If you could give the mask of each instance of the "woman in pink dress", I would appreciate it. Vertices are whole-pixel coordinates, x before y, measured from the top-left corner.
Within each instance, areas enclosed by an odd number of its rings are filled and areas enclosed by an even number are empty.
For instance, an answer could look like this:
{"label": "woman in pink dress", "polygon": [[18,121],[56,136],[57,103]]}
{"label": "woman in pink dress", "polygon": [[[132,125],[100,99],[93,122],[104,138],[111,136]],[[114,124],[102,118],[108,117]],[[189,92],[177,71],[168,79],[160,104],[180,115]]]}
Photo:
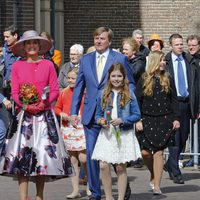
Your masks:
{"label": "woman in pink dress", "polygon": [[36,184],[36,200],[43,200],[43,193],[45,181],[49,181],[58,178],[66,177],[74,175],[74,171],[68,154],[64,147],[63,140],[59,133],[59,126],[54,113],[51,107],[52,102],[57,99],[59,92],[56,73],[52,62],[41,58],[38,54],[44,54],[51,46],[49,41],[39,36],[35,30],[25,31],[22,37],[13,47],[13,53],[23,58],[13,64],[12,72],[11,75],[12,97],[17,106],[17,115],[18,125],[17,129],[9,139],[5,149],[4,155],[1,157],[0,168],[0,173],[11,176],[12,175],[18,178],[18,180],[20,191],[20,200],[28,199],[28,184],[29,180],[33,180]]}

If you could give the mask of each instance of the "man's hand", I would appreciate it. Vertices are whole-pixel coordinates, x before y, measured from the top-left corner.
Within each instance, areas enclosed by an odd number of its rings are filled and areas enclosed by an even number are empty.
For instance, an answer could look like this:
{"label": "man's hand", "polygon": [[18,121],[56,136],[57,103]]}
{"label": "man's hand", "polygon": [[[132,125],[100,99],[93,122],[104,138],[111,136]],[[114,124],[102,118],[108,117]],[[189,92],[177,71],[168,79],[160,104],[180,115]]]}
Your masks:
{"label": "man's hand", "polygon": [[75,128],[77,128],[78,124],[78,116],[76,115],[71,115],[70,119],[71,125]]}
{"label": "man's hand", "polygon": [[6,100],[3,101],[4,106],[5,104],[6,109],[10,109],[12,106],[12,105],[11,101],[10,101],[6,99]]}
{"label": "man's hand", "polygon": [[107,119],[101,118],[99,122],[99,126],[100,124],[103,128],[108,129],[110,127],[106,120]]}
{"label": "man's hand", "polygon": [[176,130],[179,128],[180,128],[180,122],[176,120],[173,122],[173,128],[171,129]]}

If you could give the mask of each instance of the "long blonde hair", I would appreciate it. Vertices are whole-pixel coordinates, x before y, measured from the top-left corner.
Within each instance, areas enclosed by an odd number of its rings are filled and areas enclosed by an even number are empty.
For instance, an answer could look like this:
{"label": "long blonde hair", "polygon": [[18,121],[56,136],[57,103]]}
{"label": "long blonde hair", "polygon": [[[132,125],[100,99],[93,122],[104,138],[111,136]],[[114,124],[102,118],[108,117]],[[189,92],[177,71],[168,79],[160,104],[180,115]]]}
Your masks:
{"label": "long blonde hair", "polygon": [[[144,86],[143,84],[144,91],[144,95],[147,96],[151,96],[153,95],[154,79],[154,78],[159,70],[160,66],[160,63],[164,56],[164,53],[160,51],[154,51],[149,54],[148,61],[147,69],[143,76],[144,80]],[[170,89],[170,82],[168,74],[165,70],[160,73],[160,85],[162,86],[162,90],[168,93]]]}
{"label": "long blonde hair", "polygon": [[113,71],[117,71],[117,70],[121,72],[123,76],[124,80],[123,84],[120,91],[121,97],[120,102],[120,106],[122,109],[125,105],[130,99],[129,86],[128,88],[129,83],[127,78],[125,70],[122,64],[121,63],[117,63],[112,65],[108,71],[108,76],[106,85],[103,94],[102,101],[102,105],[103,111],[106,107],[106,106],[108,102],[111,106],[112,104],[112,98],[111,93],[112,87],[110,79],[110,76]]}

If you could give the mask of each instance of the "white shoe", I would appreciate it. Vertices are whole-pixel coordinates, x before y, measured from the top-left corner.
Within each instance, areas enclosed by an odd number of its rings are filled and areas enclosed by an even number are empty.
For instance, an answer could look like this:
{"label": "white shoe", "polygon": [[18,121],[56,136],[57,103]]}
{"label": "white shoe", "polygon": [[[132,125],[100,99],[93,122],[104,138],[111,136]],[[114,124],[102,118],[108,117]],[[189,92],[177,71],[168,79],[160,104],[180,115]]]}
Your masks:
{"label": "white shoe", "polygon": [[154,189],[154,184],[151,182],[149,182],[149,186],[148,191],[153,191]]}
{"label": "white shoe", "polygon": [[161,195],[162,193],[160,189],[153,189],[153,195]]}
{"label": "white shoe", "polygon": [[71,193],[71,194],[66,196],[67,199],[74,199],[82,197],[81,196],[81,194],[80,193],[74,194],[76,193]]}
{"label": "white shoe", "polygon": [[86,191],[87,196],[91,196],[92,193],[91,192],[89,188],[89,184],[87,182]]}
{"label": "white shoe", "polygon": [[180,169],[183,168],[183,161],[181,160],[179,160],[178,165],[179,163],[179,167]]}

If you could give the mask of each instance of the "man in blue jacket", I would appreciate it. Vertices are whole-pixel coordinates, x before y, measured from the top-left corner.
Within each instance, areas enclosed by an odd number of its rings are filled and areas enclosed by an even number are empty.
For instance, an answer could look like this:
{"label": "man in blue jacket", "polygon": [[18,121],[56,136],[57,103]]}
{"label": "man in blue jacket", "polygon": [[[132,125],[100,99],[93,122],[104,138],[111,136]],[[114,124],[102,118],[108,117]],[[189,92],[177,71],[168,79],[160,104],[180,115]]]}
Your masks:
{"label": "man in blue jacket", "polygon": [[113,36],[113,31],[109,28],[104,27],[100,27],[95,30],[93,34],[94,40],[94,44],[96,51],[87,54],[82,57],[80,64],[79,72],[74,90],[71,108],[72,122],[76,127],[77,121],[77,117],[82,97],[86,88],[86,93],[83,110],[82,117],[82,122],[84,126],[86,141],[87,163],[88,177],[89,187],[93,195],[88,199],[93,200],[101,200],[101,193],[99,177],[99,165],[98,161],[91,160],[92,153],[100,130],[100,126],[96,123],[94,117],[97,104],[97,99],[100,94],[104,88],[106,83],[107,75],[108,70],[112,64],[117,63],[121,63],[125,68],[126,72],[128,76],[130,87],[133,91],[135,88],[135,84],[132,75],[131,69],[127,58],[122,54],[114,51],[110,48]]}
{"label": "man in blue jacket", "polygon": [[14,25],[5,28],[3,35],[4,35],[4,44],[2,50],[2,54],[0,58],[1,71],[0,84],[0,154],[2,149],[4,142],[6,134],[6,129],[9,123],[10,117],[11,119],[11,114],[6,110],[11,108],[11,104],[10,99],[11,93],[10,86],[11,72],[12,66],[15,61],[19,59],[19,57],[15,56],[12,52],[12,48],[13,46],[17,41],[19,37],[18,30]]}
{"label": "man in blue jacket", "polygon": [[13,25],[6,28],[5,29],[3,34],[4,36],[3,57],[2,55],[2,57],[4,65],[4,69],[3,84],[3,94],[8,98],[10,98],[10,86],[11,72],[12,66],[15,61],[19,59],[19,57],[15,56],[12,52],[12,48],[17,41],[18,41],[19,37],[18,29]]}

